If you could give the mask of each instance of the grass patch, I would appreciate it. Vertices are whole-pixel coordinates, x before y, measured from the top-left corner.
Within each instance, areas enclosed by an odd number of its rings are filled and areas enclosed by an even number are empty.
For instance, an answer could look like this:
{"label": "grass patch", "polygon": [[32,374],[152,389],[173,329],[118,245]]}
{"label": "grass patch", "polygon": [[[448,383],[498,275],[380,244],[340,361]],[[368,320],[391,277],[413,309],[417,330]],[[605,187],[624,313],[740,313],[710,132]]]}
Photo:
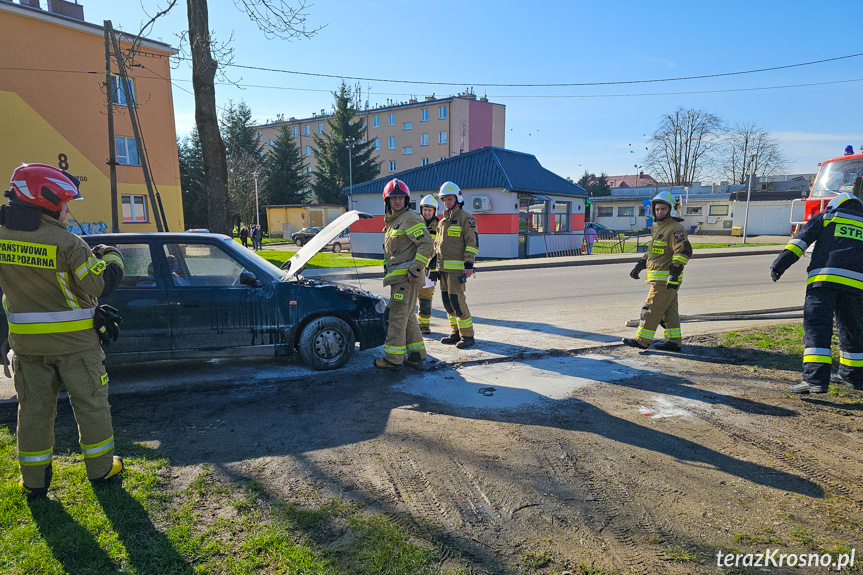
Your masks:
{"label": "grass patch", "polygon": [[365,512],[357,505],[335,500],[303,507],[271,495],[260,481],[230,482],[205,465],[184,490],[171,490],[170,479],[175,472],[167,458],[155,450],[117,438],[119,452],[124,454],[127,466],[122,484],[94,490],[86,479],[82,459],[73,441],[60,445],[60,438],[75,437],[72,424],[58,425],[58,444],[55,448],[53,481],[49,499],[28,504],[17,488],[17,452],[13,435],[7,426],[0,427],[0,573],[14,575],[35,574],[60,575],[70,573],[93,575],[122,573],[140,575],[253,575],[263,573],[318,575],[435,575],[444,573],[440,565],[444,553],[433,545],[417,538],[409,529],[382,516]]}
{"label": "grass patch", "polygon": [[[762,363],[761,367],[772,369],[799,370],[802,363],[804,347],[803,342],[803,328],[802,323],[767,327],[760,329],[738,332],[729,332],[722,335],[718,347],[757,350],[772,354],[773,358],[766,358]],[[838,368],[839,361],[838,337],[834,331],[831,344],[834,368]],[[831,384],[830,392],[835,395],[844,395],[842,388]]]}
{"label": "grass patch", "polygon": [[[353,258],[350,253],[339,253],[319,252],[309,260],[306,266],[307,269],[318,268],[323,268],[365,266],[382,266],[384,260],[359,258]],[[295,255],[295,252],[276,250],[262,250],[256,253],[273,264],[280,267],[281,265]]]}

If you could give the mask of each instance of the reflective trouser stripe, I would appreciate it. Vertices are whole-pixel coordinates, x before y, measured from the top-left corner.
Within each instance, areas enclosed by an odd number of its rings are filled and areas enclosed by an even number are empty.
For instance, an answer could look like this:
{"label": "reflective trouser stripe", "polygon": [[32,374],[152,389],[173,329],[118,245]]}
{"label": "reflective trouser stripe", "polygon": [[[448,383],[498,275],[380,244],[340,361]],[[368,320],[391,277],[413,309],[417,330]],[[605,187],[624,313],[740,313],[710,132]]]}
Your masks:
{"label": "reflective trouser stripe", "polygon": [[804,363],[832,363],[832,355],[804,355],[803,360]]}
{"label": "reflective trouser stripe", "polygon": [[840,364],[845,365],[851,367],[863,367],[863,353],[856,353],[841,351],[840,349]]}
{"label": "reflective trouser stripe", "polygon": [[53,448],[38,452],[19,452],[19,464],[23,466],[28,466],[43,465],[51,462],[53,455]]}
{"label": "reflective trouser stripe", "polygon": [[681,339],[681,328],[668,328],[664,330],[664,337],[667,339]]}
{"label": "reflective trouser stripe", "polygon": [[421,342],[408,343],[406,347],[408,351],[408,352],[413,351],[415,351],[425,349],[425,345],[423,341],[419,341]]}
{"label": "reflective trouser stripe", "polygon": [[648,330],[639,325],[637,332],[637,337],[651,340],[654,336],[656,330]]}
{"label": "reflective trouser stripe", "polygon": [[465,318],[456,318],[458,327],[460,332],[468,328],[472,327],[472,320],[470,316]]}
{"label": "reflective trouser stripe", "polygon": [[430,325],[430,316],[426,316],[418,315],[418,323],[421,325]]}
{"label": "reflective trouser stripe", "polygon": [[386,354],[400,355],[404,354],[406,350],[406,346],[395,346],[385,345],[384,350]]}
{"label": "reflective trouser stripe", "polygon": [[84,457],[89,458],[98,457],[112,450],[114,446],[114,438],[113,435],[100,443],[90,445],[80,444],[81,449]]}

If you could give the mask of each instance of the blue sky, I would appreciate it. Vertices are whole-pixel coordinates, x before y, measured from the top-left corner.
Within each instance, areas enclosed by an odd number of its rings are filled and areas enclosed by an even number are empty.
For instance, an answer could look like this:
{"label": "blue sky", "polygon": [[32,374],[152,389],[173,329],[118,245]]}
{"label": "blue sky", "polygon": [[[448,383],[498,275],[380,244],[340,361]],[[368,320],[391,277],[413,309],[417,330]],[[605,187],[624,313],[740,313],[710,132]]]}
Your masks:
{"label": "blue sky", "polygon": [[[473,85],[477,94],[506,105],[506,148],[534,154],[546,168],[576,180],[586,170],[613,175],[632,174],[643,163],[647,140],[663,115],[681,106],[708,110],[728,122],[755,122],[779,138],[790,161],[790,173],[816,172],[818,162],[841,154],[846,145],[863,146],[863,56],[810,66],[708,79],[587,87],[483,87],[479,84],[541,84],[632,81],[726,73],[804,63],[863,52],[858,33],[863,4],[854,2],[817,10],[812,2],[786,1],[737,2],[615,2],[478,0],[431,2],[404,0],[321,0],[307,9],[308,26],[325,26],[310,40],[269,40],[228,0],[210,0],[210,24],[219,39],[233,36],[234,64],[340,76],[453,83],[449,86],[362,81],[363,90],[372,105],[416,96],[456,94]],[[274,119],[278,115],[306,117],[323,109],[330,110],[339,79],[228,68],[228,76],[238,84],[258,87],[216,86],[218,106],[245,99],[258,122]],[[111,19],[115,27],[134,33],[162,1],[79,0],[90,23]],[[195,119],[189,68],[182,63],[173,73],[177,134],[188,134]],[[170,15],[159,21],[148,36],[177,46],[177,35],[187,25],[185,1],[181,0]],[[776,87],[802,84],[822,84],[787,88]]]}

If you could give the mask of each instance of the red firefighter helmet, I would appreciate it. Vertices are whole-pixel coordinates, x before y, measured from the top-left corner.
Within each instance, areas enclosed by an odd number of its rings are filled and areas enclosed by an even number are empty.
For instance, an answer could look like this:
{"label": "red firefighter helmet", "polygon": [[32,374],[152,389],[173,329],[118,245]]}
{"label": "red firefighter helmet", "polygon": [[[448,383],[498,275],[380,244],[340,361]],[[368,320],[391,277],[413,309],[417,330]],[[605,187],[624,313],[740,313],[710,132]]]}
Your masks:
{"label": "red firefighter helmet", "polygon": [[63,202],[70,200],[82,198],[78,188],[80,184],[79,180],[67,172],[50,165],[40,164],[23,164],[14,171],[11,180],[11,191],[6,193],[11,199],[37,206],[53,212],[59,211]]}
{"label": "red firefighter helmet", "polygon": [[402,181],[398,179],[394,179],[389,182],[386,185],[383,192],[383,197],[385,204],[390,197],[397,197],[399,196],[410,197],[410,191],[407,185]]}

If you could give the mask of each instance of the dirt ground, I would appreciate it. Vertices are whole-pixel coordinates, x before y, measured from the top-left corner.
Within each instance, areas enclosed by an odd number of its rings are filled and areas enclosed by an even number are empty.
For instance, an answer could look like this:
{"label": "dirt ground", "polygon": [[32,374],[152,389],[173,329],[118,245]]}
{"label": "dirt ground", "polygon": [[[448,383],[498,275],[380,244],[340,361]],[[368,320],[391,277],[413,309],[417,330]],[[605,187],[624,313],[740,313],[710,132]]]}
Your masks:
{"label": "dirt ground", "polygon": [[[798,397],[786,392],[788,384],[798,381],[799,372],[763,368],[784,358],[762,352],[720,349],[711,336],[687,340],[685,353],[640,352],[629,348],[601,348],[611,371],[616,360],[641,362],[645,369],[628,379],[580,387],[569,398],[506,411],[458,408],[394,390],[405,374],[381,376],[370,370],[346,381],[333,372],[306,380],[243,387],[118,396],[111,401],[118,432],[158,449],[173,459],[175,488],[181,489],[206,464],[226,481],[259,480],[268,495],[308,506],[334,497],[363,503],[417,529],[420,538],[444,550],[444,567],[461,567],[472,573],[581,573],[585,565],[615,573],[835,573],[827,568],[717,569],[719,550],[761,553],[774,548],[793,553],[863,551],[863,466],[863,396],[860,392]],[[441,369],[440,378],[458,378],[458,370]]]}

